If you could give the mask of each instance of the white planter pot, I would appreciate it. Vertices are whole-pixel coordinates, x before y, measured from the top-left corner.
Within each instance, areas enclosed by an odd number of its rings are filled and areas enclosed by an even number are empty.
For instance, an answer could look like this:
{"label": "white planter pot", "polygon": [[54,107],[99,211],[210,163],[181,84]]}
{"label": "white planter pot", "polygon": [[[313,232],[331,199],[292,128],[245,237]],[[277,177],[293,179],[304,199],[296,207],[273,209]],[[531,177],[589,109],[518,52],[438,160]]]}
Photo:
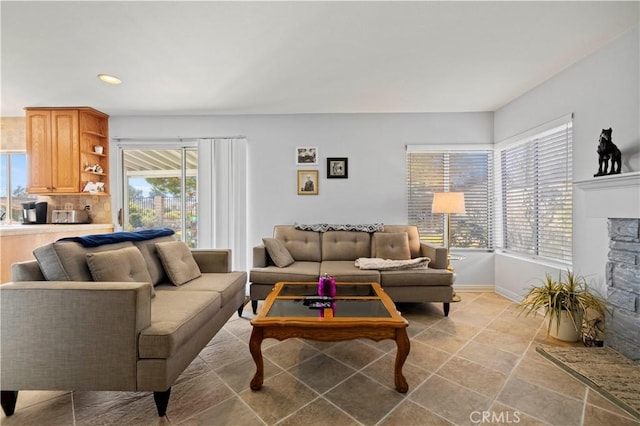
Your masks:
{"label": "white planter pot", "polygon": [[561,311],[559,322],[559,328],[557,324],[557,319],[555,316],[551,322],[549,332],[550,336],[556,339],[568,342],[575,342],[580,341],[582,329],[582,315],[574,314],[575,324],[574,323],[569,315],[569,313],[565,311]]}

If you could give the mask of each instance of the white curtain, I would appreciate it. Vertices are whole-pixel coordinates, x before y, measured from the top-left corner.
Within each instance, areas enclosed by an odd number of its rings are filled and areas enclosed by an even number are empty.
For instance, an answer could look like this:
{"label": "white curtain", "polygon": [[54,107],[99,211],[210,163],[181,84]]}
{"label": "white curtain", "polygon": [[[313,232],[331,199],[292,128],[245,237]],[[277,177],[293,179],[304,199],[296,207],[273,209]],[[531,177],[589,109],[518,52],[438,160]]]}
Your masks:
{"label": "white curtain", "polygon": [[247,141],[243,138],[233,138],[221,139],[198,139],[198,198],[199,202],[198,209],[198,247],[203,248],[230,248],[232,252],[234,270],[247,270],[248,261],[247,174]]}

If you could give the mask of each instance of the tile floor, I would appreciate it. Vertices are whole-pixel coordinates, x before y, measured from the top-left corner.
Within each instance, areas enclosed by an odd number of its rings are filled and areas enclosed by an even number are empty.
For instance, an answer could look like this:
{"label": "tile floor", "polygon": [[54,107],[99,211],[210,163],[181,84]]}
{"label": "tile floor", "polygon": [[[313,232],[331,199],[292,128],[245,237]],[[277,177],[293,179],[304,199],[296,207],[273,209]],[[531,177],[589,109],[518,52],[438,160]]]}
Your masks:
{"label": "tile floor", "polygon": [[173,387],[167,416],[158,418],[151,393],[107,392],[20,392],[15,416],[0,418],[1,425],[323,425],[458,425],[481,424],[560,425],[639,425],[624,412],[537,354],[534,348],[540,344],[562,344],[547,340],[542,318],[518,316],[515,304],[493,293],[462,293],[462,302],[452,304],[449,318],[442,317],[441,304],[399,305],[399,309],[410,322],[411,351],[403,370],[410,387],[408,394],[398,394],[393,387],[393,365],[396,345],[390,341],[376,342],[365,340],[334,343],[325,343],[293,339],[280,342],[272,339],[264,340],[265,379],[262,391],[252,392],[247,385],[256,370],[248,350],[250,307],[245,307],[244,318],[233,317],[178,380]]}

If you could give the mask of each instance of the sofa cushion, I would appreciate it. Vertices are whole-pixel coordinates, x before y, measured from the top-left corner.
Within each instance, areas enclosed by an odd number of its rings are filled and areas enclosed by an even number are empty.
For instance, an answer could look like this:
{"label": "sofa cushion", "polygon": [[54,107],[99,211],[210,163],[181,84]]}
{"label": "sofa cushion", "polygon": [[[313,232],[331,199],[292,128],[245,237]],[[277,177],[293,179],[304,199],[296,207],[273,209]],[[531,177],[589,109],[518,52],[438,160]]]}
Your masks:
{"label": "sofa cushion", "polygon": [[375,233],[373,236],[374,243],[373,244],[374,249],[372,255],[373,258],[378,258],[394,260],[411,260],[411,255],[409,245],[408,235],[406,232],[388,233]]}
{"label": "sofa cushion", "polygon": [[156,285],[165,281],[168,279],[163,267],[155,245],[156,243],[177,241],[174,236],[163,236],[165,237],[160,237],[149,240],[140,241],[136,241],[133,243],[140,251],[144,259],[151,278],[152,285]]}
{"label": "sofa cushion", "polygon": [[[410,252],[412,258],[423,256],[421,253],[420,238],[419,232],[416,226],[412,225],[385,225],[383,233],[391,233],[406,232],[408,236]],[[372,249],[376,249],[373,246],[375,243],[372,242]]]}
{"label": "sofa cushion", "polygon": [[86,258],[86,254],[119,249],[129,247],[133,247],[133,243],[128,241],[119,243],[110,244],[89,248],[83,247],[80,243],[69,241],[59,241],[36,248],[33,252],[45,278],[50,281],[92,281],[92,276],[87,264]]}
{"label": "sofa cushion", "polygon": [[321,259],[321,254],[320,235],[318,232],[297,230],[293,226],[277,225],[274,230],[274,237],[284,242],[287,249],[296,261],[312,261],[319,262]]}
{"label": "sofa cushion", "polygon": [[[113,250],[96,253],[88,253],[86,256],[87,263],[94,281],[121,282],[147,282],[151,283],[151,278],[143,257],[139,250],[135,247],[128,247],[117,250]],[[154,295],[153,286],[150,294]]]}
{"label": "sofa cushion", "polygon": [[320,262],[314,262],[296,261],[291,265],[284,268],[280,268],[273,266],[269,266],[261,268],[253,268],[250,272],[250,282],[260,284],[268,284],[272,285],[281,281],[317,281],[320,274]]}
{"label": "sofa cushion", "polygon": [[322,261],[329,261],[333,260],[338,261],[355,261],[355,259],[362,257],[369,257],[371,252],[371,238],[370,233],[350,231],[328,231],[322,234]]}
{"label": "sofa cushion", "polygon": [[262,238],[263,242],[268,253],[271,258],[277,267],[285,267],[291,265],[295,261],[287,249],[285,245],[282,241],[275,238]]}
{"label": "sofa cushion", "polygon": [[192,291],[211,291],[221,293],[221,306],[225,306],[230,300],[234,300],[235,294],[241,290],[244,294],[247,272],[235,271],[228,273],[204,273],[199,277],[180,286],[174,286],[170,284],[161,284],[156,287],[156,292],[169,291],[175,292]]}
{"label": "sofa cushion", "polygon": [[157,291],[156,295],[151,304],[151,325],[140,332],[138,347],[140,358],[168,358],[175,353],[219,312],[221,305],[221,297],[219,292]]}
{"label": "sofa cushion", "polygon": [[411,286],[451,286],[453,283],[453,273],[447,270],[429,268],[427,269],[414,269],[402,270],[380,271],[380,282],[383,287],[391,287],[400,286],[404,287]]}
{"label": "sofa cushion", "polygon": [[156,243],[156,247],[164,269],[171,282],[175,285],[181,285],[194,279],[200,276],[201,272],[191,253],[190,249],[184,242],[176,240],[176,241]]}
{"label": "sofa cushion", "polygon": [[376,270],[362,270],[356,267],[354,261],[323,261],[320,266],[320,270],[322,274],[328,274],[335,277],[336,281],[359,282],[380,282],[380,273]]}

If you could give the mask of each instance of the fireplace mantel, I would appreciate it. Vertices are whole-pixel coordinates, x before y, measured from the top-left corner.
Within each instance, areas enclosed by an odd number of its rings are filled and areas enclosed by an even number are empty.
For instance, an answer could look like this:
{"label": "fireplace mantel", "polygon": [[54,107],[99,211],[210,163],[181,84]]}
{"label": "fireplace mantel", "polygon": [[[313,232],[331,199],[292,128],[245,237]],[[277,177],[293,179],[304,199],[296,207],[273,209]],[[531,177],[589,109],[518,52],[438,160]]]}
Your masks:
{"label": "fireplace mantel", "polygon": [[585,192],[585,206],[578,206],[586,210],[586,217],[597,218],[640,218],[640,172],[631,172],[621,174],[598,177],[582,181],[574,182],[574,189]]}

